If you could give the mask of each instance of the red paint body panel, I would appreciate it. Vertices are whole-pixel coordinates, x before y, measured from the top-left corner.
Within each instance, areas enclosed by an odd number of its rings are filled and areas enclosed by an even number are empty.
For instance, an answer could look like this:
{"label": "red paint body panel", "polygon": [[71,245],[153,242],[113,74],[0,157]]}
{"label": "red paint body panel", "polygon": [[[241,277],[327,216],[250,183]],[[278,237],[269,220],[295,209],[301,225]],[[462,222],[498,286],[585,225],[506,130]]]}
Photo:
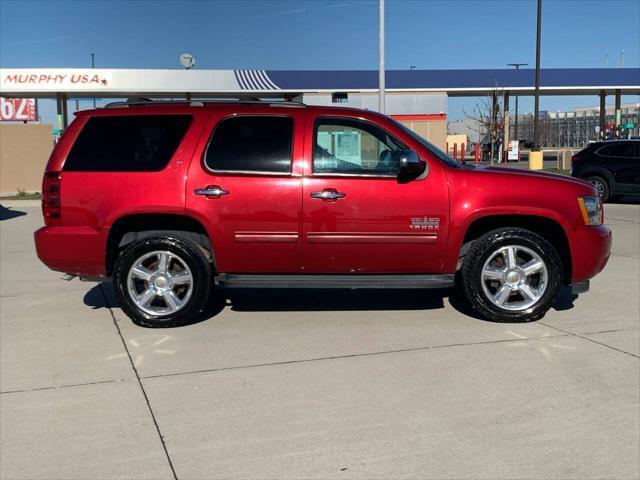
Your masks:
{"label": "red paint body panel", "polygon": [[451,196],[451,236],[444,267],[445,271],[455,271],[460,248],[467,230],[474,221],[483,217],[499,215],[529,215],[547,218],[557,222],[563,229],[569,241],[572,258],[572,282],[582,281],[593,277],[598,271],[603,255],[609,255],[611,240],[611,231],[606,227],[593,227],[584,225],[576,198],[583,196],[597,196],[595,189],[585,182],[558,175],[501,168],[479,168],[473,170],[453,170],[449,173]]}
{"label": "red paint body panel", "polygon": [[[86,276],[106,276],[105,257],[109,232],[114,222],[130,214],[165,213],[188,215],[202,224],[211,241],[218,271],[232,273],[454,273],[467,230],[476,219],[499,215],[533,215],[550,219],[560,225],[568,238],[574,282],[590,279],[605,267],[611,248],[611,231],[606,227],[584,226],[576,197],[596,195],[594,188],[584,182],[547,174],[492,168],[465,169],[448,166],[387,118],[372,112],[341,108],[230,104],[197,106],[164,105],[95,110],[79,114],[63,136],[48,162],[47,171],[61,172],[61,226],[46,226],[34,234],[39,258],[52,269]],[[168,166],[160,172],[63,172],[64,161],[89,116],[119,115],[192,114],[194,120]],[[380,126],[416,152],[428,164],[428,173],[420,179],[400,184],[395,178],[354,176],[320,175],[312,174],[313,128],[317,116],[357,118]],[[204,167],[203,157],[217,122],[234,115],[285,115],[294,120],[292,173],[272,175],[213,172]],[[193,194],[195,189],[217,184],[230,194],[214,198]],[[311,193],[333,188],[346,196],[330,202],[311,197]]]}
{"label": "red paint body panel", "polygon": [[90,227],[45,226],[35,232],[36,251],[39,259],[46,265],[53,270],[85,276],[104,276],[104,263],[105,247],[102,233]]}
{"label": "red paint body panel", "polygon": [[610,257],[612,241],[612,234],[610,229],[604,225],[599,227],[583,227],[576,230],[569,238],[572,255],[573,269],[572,281],[575,282],[586,280],[592,278],[604,269]]}
{"label": "red paint body panel", "polygon": [[[319,111],[308,119],[305,143],[305,176],[303,186],[303,267],[305,273],[441,273],[447,240],[449,217],[449,196],[444,166],[432,157],[430,153],[387,118],[374,113],[361,111],[356,116],[361,120],[376,124],[419,153],[429,164],[429,171],[425,178],[406,183],[399,183],[395,177],[369,177],[361,176],[313,175],[311,154],[314,140],[314,123],[317,117],[326,118],[353,117],[353,111],[330,109]],[[437,219],[440,225],[431,230],[412,230],[412,219],[420,219],[426,217]],[[310,193],[332,188],[346,195],[333,202],[311,197]],[[428,239],[412,235],[429,233]]]}
{"label": "red paint body panel", "polygon": [[[86,267],[92,269],[85,274],[104,276],[106,247],[109,229],[113,222],[128,215],[142,213],[159,213],[184,214],[184,188],[186,169],[192,158],[195,146],[209,113],[203,109],[190,109],[193,120],[191,125],[166,168],[158,172],[85,172],[61,171],[61,188],[62,202],[61,214],[63,227],[89,227],[97,233],[98,249],[94,251],[93,260],[85,259]],[[60,171],[73,143],[89,117],[81,113],[66,132],[49,160],[47,171]],[[138,115],[149,114],[132,108],[95,110],[92,115]],[[185,114],[184,108],[174,107],[154,107],[153,114]],[[71,249],[68,265],[57,263],[55,269],[73,273],[75,255]],[[65,233],[60,238],[69,236]]]}
{"label": "red paint body panel", "polygon": [[[398,184],[395,179],[305,178],[303,190],[303,263],[305,273],[402,273],[441,272],[447,237],[448,207],[446,183],[439,183],[443,188],[428,189],[428,185],[435,185],[436,175],[431,178],[407,184]],[[427,216],[440,219],[439,229],[434,231],[427,240],[411,232],[411,219]],[[333,188],[346,194],[345,198],[330,202],[311,197],[310,193],[321,191],[326,188]]]}
{"label": "red paint body panel", "polygon": [[[301,187],[301,162],[303,154],[305,111],[299,108],[277,108],[266,106],[254,105],[248,110],[246,105],[239,104],[235,107],[213,111],[207,123],[206,134],[201,137],[189,168],[185,194],[186,198],[186,213],[198,219],[205,225],[214,249],[218,271],[233,273],[248,272],[255,273],[299,273],[301,269],[300,262],[302,247],[299,235],[302,212]],[[205,167],[203,158],[212,133],[219,122],[229,117],[242,116],[277,115],[292,118],[294,126],[292,173],[285,175],[270,175],[212,172]],[[195,195],[193,190],[216,184],[230,193],[217,199]]]}

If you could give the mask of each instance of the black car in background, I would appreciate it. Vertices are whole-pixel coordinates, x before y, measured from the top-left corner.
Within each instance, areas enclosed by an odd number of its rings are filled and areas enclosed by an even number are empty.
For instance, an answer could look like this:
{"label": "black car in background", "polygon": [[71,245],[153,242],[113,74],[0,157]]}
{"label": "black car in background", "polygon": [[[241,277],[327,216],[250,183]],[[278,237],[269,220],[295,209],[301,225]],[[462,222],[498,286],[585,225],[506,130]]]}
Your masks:
{"label": "black car in background", "polygon": [[604,201],[623,195],[640,195],[640,140],[630,139],[632,140],[615,140],[593,143],[572,157],[572,176],[586,180],[593,184],[598,190]]}

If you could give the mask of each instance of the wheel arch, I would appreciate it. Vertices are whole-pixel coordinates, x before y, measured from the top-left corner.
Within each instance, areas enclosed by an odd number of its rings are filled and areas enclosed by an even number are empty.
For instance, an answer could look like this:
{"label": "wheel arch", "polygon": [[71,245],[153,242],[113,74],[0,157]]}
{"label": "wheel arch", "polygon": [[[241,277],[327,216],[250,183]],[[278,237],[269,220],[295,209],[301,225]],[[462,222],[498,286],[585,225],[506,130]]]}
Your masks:
{"label": "wheel arch", "polygon": [[458,261],[455,269],[459,270],[465,255],[473,241],[490,231],[502,228],[515,227],[526,229],[538,234],[547,240],[557,251],[562,261],[563,273],[563,283],[570,283],[572,276],[572,257],[568,238],[564,228],[559,222],[551,218],[537,215],[513,214],[500,214],[483,216],[475,219],[468,225],[458,252]]}
{"label": "wheel arch", "polygon": [[605,168],[595,165],[591,165],[584,168],[584,170],[580,171],[580,178],[585,179],[590,176],[599,176],[604,178],[609,184],[610,189],[614,187],[615,181],[615,177],[610,171]]}
{"label": "wheel arch", "polygon": [[105,265],[107,276],[112,276],[113,268],[120,252],[125,246],[135,241],[160,234],[177,234],[190,240],[204,250],[211,263],[215,264],[215,257],[212,242],[203,224],[196,219],[188,215],[147,213],[137,213],[123,216],[114,221],[109,229],[106,247]]}

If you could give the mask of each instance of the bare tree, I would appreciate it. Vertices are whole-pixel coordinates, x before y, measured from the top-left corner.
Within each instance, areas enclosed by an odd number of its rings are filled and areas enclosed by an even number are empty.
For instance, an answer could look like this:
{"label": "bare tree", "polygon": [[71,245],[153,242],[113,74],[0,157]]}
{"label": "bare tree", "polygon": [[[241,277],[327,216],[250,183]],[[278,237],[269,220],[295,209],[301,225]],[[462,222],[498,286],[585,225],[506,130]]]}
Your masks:
{"label": "bare tree", "polygon": [[490,147],[490,160],[492,165],[498,148],[499,141],[502,137],[502,128],[504,124],[504,113],[500,107],[505,92],[496,89],[493,93],[486,97],[481,98],[479,102],[475,105],[472,112],[468,113],[464,110],[465,117],[471,119],[474,126],[469,128],[477,133],[481,143],[489,143]]}

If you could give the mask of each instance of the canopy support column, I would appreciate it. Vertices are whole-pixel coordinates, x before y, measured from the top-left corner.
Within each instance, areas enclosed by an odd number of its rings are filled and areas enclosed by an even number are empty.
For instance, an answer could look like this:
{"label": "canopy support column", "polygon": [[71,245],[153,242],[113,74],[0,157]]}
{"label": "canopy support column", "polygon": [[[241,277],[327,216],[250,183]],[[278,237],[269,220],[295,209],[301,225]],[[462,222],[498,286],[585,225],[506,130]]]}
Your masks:
{"label": "canopy support column", "polygon": [[600,94],[599,120],[600,130],[599,134],[600,140],[605,140],[606,138],[606,91],[601,89]]}
{"label": "canopy support column", "polygon": [[67,94],[62,94],[61,96],[62,112],[62,117],[63,129],[66,130],[68,126],[68,104],[67,100],[68,98]]}

